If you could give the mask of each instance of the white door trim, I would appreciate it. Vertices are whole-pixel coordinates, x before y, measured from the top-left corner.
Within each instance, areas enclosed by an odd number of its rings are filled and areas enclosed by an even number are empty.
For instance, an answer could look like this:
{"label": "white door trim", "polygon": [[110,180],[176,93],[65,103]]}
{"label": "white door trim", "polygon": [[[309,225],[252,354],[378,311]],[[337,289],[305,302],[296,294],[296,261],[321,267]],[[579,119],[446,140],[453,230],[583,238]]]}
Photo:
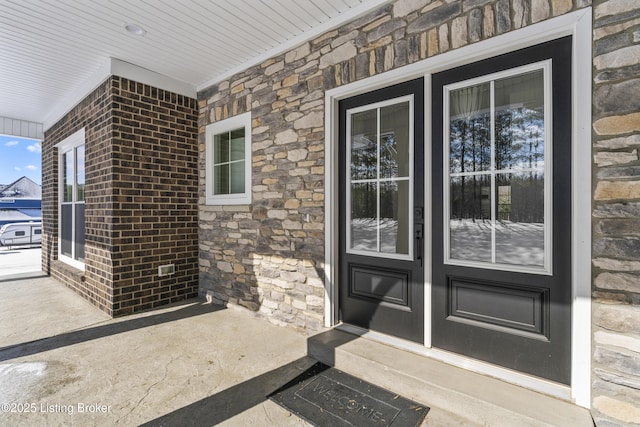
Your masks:
{"label": "white door trim", "polygon": [[[338,104],[340,100],[415,78],[425,77],[425,131],[426,139],[425,171],[431,170],[430,149],[431,145],[430,100],[431,74],[572,34],[573,40],[572,98],[573,103],[572,144],[572,247],[573,251],[572,266],[572,382],[569,397],[578,405],[589,408],[591,395],[591,129],[592,9],[589,7],[423,60],[400,68],[327,91],[325,95],[325,273],[325,326],[332,327],[338,322],[337,301],[338,214],[337,210],[338,182],[337,178]],[[431,289],[431,262],[425,262],[425,347],[431,347],[430,299]],[[512,375],[505,371],[499,378],[540,391],[548,390],[548,382],[543,380],[521,381],[522,374]],[[429,242],[431,238],[431,217],[425,209],[425,236]],[[429,174],[425,173],[427,195],[425,201],[431,200]],[[431,260],[431,250],[427,244],[425,260]],[[460,358],[457,364],[468,365],[464,358]],[[435,357],[437,352],[429,352]]]}

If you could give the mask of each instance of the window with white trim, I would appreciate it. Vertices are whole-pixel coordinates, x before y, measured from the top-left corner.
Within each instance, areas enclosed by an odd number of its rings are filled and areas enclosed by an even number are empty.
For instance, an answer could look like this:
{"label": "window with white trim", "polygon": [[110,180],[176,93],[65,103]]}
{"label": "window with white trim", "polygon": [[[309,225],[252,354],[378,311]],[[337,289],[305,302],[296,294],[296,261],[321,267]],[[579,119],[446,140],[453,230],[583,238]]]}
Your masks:
{"label": "window with white trim", "polygon": [[59,238],[59,259],[77,268],[84,269],[85,245],[85,138],[84,128],[57,144],[59,159],[59,216],[58,220]]}
{"label": "window with white trim", "polygon": [[251,203],[251,112],[208,125],[205,132],[206,138],[205,152],[206,160],[206,205],[238,205]]}

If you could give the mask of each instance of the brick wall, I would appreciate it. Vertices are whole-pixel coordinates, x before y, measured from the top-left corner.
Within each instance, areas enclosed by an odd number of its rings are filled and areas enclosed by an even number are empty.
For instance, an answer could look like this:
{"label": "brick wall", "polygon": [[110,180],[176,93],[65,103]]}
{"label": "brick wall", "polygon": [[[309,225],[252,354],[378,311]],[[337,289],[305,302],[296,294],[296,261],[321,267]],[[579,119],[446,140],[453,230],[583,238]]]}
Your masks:
{"label": "brick wall", "polygon": [[[43,208],[44,212],[43,262],[47,271],[110,315],[119,316],[196,296],[198,284],[197,261],[197,201],[196,100],[118,77],[111,77],[47,132],[43,146]],[[57,260],[57,153],[53,146],[82,127],[86,130],[86,174],[86,252],[84,273]],[[158,265],[175,264],[176,275],[158,278]]]}
{"label": "brick wall", "polygon": [[[121,315],[197,296],[198,282],[197,259],[197,153],[196,149],[197,131],[197,103],[194,99],[124,79],[114,78],[113,95],[112,184],[113,188],[111,212],[114,222],[112,226],[114,301],[114,315]],[[158,278],[158,265],[175,264],[176,275]]]}
{"label": "brick wall", "polygon": [[[42,144],[42,156],[43,178],[42,190],[43,220],[43,243],[42,248],[43,270],[81,295],[103,311],[112,314],[112,287],[110,274],[98,274],[92,266],[103,265],[106,273],[110,264],[110,241],[96,233],[95,228],[109,223],[109,218],[95,218],[100,214],[97,210],[95,195],[109,192],[103,187],[110,179],[109,170],[110,144],[112,121],[112,113],[109,107],[111,100],[111,81],[107,80],[102,84],[74,108],[61,120],[45,132],[45,138]],[[86,191],[85,211],[87,228],[85,253],[86,261],[86,274],[58,260],[58,151],[54,146],[82,128],[85,128],[86,182]]]}
{"label": "brick wall", "polygon": [[640,5],[635,2],[610,1],[594,1],[594,49],[593,156],[594,160],[593,233],[593,330],[594,334],[593,381],[593,415],[599,425],[640,425],[640,169],[640,35]]}

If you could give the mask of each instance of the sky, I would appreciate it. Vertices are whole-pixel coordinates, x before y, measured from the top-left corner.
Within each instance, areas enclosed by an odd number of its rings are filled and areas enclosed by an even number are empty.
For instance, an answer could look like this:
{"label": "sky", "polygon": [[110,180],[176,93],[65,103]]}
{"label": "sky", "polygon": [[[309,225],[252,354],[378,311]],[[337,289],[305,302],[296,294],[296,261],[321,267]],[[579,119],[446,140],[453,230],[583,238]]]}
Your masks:
{"label": "sky", "polygon": [[28,177],[36,183],[41,184],[41,146],[38,140],[29,139],[0,135],[0,184],[7,185],[24,176]]}

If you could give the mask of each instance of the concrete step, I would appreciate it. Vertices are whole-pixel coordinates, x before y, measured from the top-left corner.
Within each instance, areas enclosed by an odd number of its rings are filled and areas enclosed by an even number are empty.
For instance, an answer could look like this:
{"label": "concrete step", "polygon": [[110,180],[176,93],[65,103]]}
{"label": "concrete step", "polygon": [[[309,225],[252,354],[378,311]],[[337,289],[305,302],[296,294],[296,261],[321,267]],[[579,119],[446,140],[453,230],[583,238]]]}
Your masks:
{"label": "concrete step", "polygon": [[317,360],[405,397],[427,405],[431,408],[424,426],[536,426],[589,427],[594,425],[589,411],[571,403],[489,377],[466,370],[417,354],[365,338],[334,329],[311,337],[308,341],[308,355]]}

